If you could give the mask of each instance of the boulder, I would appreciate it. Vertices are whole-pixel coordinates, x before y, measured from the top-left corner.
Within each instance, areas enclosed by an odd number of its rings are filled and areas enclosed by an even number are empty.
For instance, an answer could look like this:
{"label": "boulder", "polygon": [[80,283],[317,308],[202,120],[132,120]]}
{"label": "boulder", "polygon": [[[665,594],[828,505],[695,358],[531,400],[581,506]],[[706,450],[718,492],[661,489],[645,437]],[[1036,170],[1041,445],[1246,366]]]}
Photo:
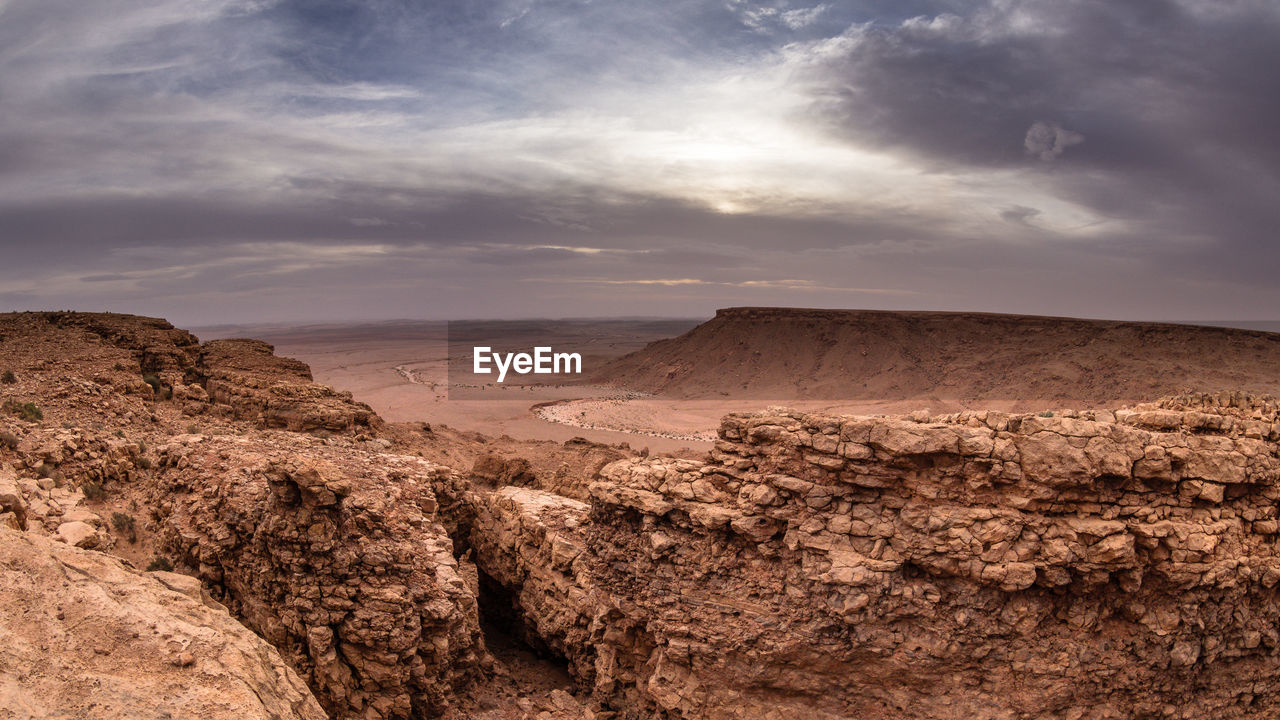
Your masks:
{"label": "boulder", "polygon": [[196,717],[205,720],[324,720],[324,712],[299,677],[284,663],[278,652],[222,610],[212,607],[106,555],[65,545],[35,535],[0,528],[0,638],[0,718],[93,718],[97,720],[155,720]]}
{"label": "boulder", "polygon": [[61,523],[55,534],[56,539],[69,545],[84,548],[91,548],[98,545],[99,539],[97,531],[87,523],[79,521]]}

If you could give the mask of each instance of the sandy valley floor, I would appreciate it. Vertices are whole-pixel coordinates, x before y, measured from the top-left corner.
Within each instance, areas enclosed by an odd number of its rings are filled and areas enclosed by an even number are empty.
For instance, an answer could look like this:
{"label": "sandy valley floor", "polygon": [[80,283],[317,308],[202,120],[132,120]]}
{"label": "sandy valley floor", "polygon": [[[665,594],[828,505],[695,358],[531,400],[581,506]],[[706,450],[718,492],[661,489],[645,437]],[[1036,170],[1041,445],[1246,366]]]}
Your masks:
{"label": "sandy valley floor", "polygon": [[[838,313],[818,328],[804,310],[748,322],[732,315],[756,310],[728,311],[690,333],[698,320],[600,320],[445,322],[406,321],[364,324],[291,327],[227,327],[196,329],[201,339],[254,336],[275,344],[277,353],[308,362],[317,381],[346,390],[390,421],[426,422],[496,436],[561,442],[575,437],[661,452],[709,448],[722,415],[783,405],[800,410],[863,414],[900,414],[923,410],[947,412],[976,407],[998,410],[1062,409],[1148,400],[1180,390],[1188,365],[1200,362],[1206,383],[1274,392],[1275,335],[1170,325],[1140,325],[1011,316],[900,315],[881,313]],[[502,385],[469,373],[471,348],[480,344],[513,351],[545,345],[583,355],[582,376],[539,376],[536,384],[511,376]],[[999,331],[1006,336],[999,347],[986,347],[977,341]],[[626,386],[603,383],[601,377],[616,378]]]}
{"label": "sandy valley floor", "polygon": [[[709,447],[722,414],[750,408],[727,400],[695,401],[668,400],[589,383],[532,385],[511,381],[468,390],[467,399],[450,399],[446,369],[449,347],[446,322],[407,322],[348,326],[202,328],[195,332],[202,340],[242,336],[258,337],[275,345],[277,354],[298,358],[311,366],[315,380],[348,391],[390,421],[421,421],[520,439],[564,441],[577,436],[604,443],[625,442],[657,452]],[[586,372],[603,361],[641,348],[650,341],[681,334],[697,321],[623,321],[559,323],[559,332],[549,331],[546,323],[503,323],[502,336],[517,345],[540,343],[583,350]]]}

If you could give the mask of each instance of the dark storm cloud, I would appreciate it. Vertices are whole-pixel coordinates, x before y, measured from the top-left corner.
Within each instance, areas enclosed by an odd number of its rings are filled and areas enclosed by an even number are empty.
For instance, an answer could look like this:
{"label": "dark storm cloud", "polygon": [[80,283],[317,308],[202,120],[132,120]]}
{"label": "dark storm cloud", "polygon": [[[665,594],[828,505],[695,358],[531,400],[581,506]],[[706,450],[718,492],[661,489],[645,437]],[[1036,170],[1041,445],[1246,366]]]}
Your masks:
{"label": "dark storm cloud", "polygon": [[1168,0],[1062,2],[972,3],[962,16],[949,14],[915,19],[895,28],[858,28],[850,32],[848,51],[827,59],[819,71],[828,82],[828,109],[840,130],[861,141],[900,145],[929,157],[978,164],[1020,163],[1028,130],[1039,124],[1096,138],[1071,153],[1077,161],[1111,169],[1158,166],[1174,169],[1184,153],[1208,145],[1247,155],[1263,152],[1272,168],[1280,164],[1280,148],[1267,141],[1267,129],[1280,114],[1280,76],[1272,70],[1280,64],[1280,14],[1273,3],[1181,3]]}
{"label": "dark storm cloud", "polygon": [[[833,130],[856,143],[898,148],[937,168],[1016,169],[1037,158],[1036,181],[1059,197],[1129,225],[1111,232],[1106,242],[1133,246],[1165,270],[1191,271],[1274,288],[1280,250],[1274,241],[1280,210],[1273,200],[1280,191],[1280,145],[1273,141],[1280,116],[1280,9],[1273,2],[1183,3],[1166,1],[981,3],[961,14],[924,18],[893,28],[857,28],[849,33],[846,49],[821,62],[816,72],[823,86],[822,111]],[[1032,207],[1003,212],[1004,218],[1024,223],[1040,212]]]}

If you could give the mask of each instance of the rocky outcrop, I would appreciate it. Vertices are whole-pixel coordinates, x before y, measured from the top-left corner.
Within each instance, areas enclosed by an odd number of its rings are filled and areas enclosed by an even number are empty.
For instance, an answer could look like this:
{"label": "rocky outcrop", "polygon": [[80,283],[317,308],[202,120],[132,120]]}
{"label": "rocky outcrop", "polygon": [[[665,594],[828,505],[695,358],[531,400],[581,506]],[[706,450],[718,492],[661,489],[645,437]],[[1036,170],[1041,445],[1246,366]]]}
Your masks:
{"label": "rocky outcrop", "polygon": [[[657,642],[639,619],[624,612],[631,605],[626,595],[611,592],[600,574],[603,569],[588,534],[590,504],[530,488],[504,487],[492,492],[481,491],[468,494],[468,501],[474,512],[469,539],[478,566],[497,588],[486,589],[498,598],[490,601],[489,613],[519,618],[508,627],[530,646],[565,659],[573,675],[602,708],[629,709],[628,717],[643,717],[642,709],[653,706],[645,688]],[[506,607],[492,607],[495,602],[506,603]]]}
{"label": "rocky outcrop", "polygon": [[314,382],[305,363],[275,356],[270,345],[256,340],[216,340],[201,345],[195,336],[160,319],[109,313],[50,312],[0,314],[0,368],[15,373],[15,383],[0,389],[0,399],[21,402],[36,401],[51,421],[88,420],[119,426],[145,424],[155,415],[154,408],[142,408],[141,399],[178,407],[186,417],[241,418],[265,427],[305,431],[342,432],[374,428],[381,422],[367,405],[354,401],[351,395]]}
{"label": "rocky outcrop", "polygon": [[336,450],[316,439],[280,433],[254,439],[184,435],[156,449],[159,478],[152,487],[154,511],[164,543],[254,629],[274,645],[309,682],[326,709],[336,718],[386,719],[431,716],[446,707],[453,688],[473,673],[484,648],[478,631],[474,581],[453,557],[453,546],[437,520],[432,478],[449,471],[419,459],[344,448]]}
{"label": "rocky outcrop", "polygon": [[[21,476],[0,459],[0,525],[11,514],[10,527],[52,536],[73,545],[101,550],[110,550],[116,542],[105,517],[87,506],[85,487],[91,492],[101,494],[103,484],[109,482],[128,483],[139,471],[139,447],[137,443],[93,431],[59,429],[54,431],[33,431],[18,441],[17,451],[22,460],[18,467],[25,475]],[[9,502],[5,498],[17,498],[16,502]]]}
{"label": "rocky outcrop", "polygon": [[[506,486],[529,487],[584,501],[588,499],[587,486],[605,465],[635,455],[630,449],[593,442],[580,438],[574,438],[561,444],[544,443],[542,447],[520,447],[515,451],[523,454],[507,457],[494,452],[483,452],[475,459],[466,478],[469,485],[491,488]],[[541,455],[541,467],[536,467],[529,459]]]}
{"label": "rocky outcrop", "polygon": [[40,536],[0,527],[0,698],[0,718],[98,718],[104,720],[160,720],[174,717],[235,720],[324,720],[326,715],[298,676],[283,661],[278,652],[231,617],[225,609],[203,596],[197,580],[172,573],[140,573],[101,553],[77,549]]}
{"label": "rocky outcrop", "polygon": [[1274,658],[1280,648],[1276,501],[1280,498],[1280,422],[1274,401],[1238,396],[1186,396],[1126,411],[1031,415],[968,413],[937,417],[865,418],[777,412],[726,417],[716,449],[706,462],[661,458],[615,462],[591,488],[591,508],[508,488],[480,498],[474,535],[501,539],[495,549],[475,541],[480,569],[507,584],[531,628],[561,645],[579,679],[613,707],[639,718],[652,711],[685,718],[938,718],[1271,717],[1280,705]]}
{"label": "rocky outcrop", "polygon": [[333,718],[406,718],[438,715],[485,655],[477,620],[474,574],[453,558],[453,547],[437,520],[432,477],[450,472],[421,459],[390,454],[391,441],[373,437],[381,422],[368,407],[313,381],[305,364],[275,356],[267,343],[232,340],[198,344],[194,337],[158,320],[109,314],[25,313],[0,316],[0,369],[13,372],[0,391],[17,409],[0,413],[0,468],[16,470],[0,476],[0,524],[45,535],[69,545],[113,551],[139,562],[171,560],[178,568],[196,574],[238,617],[268,640],[313,688]]}
{"label": "rocky outcrop", "polygon": [[[295,360],[276,356],[272,345],[256,340],[232,339],[211,341],[201,346],[197,374],[209,400],[230,407],[237,418],[256,420],[264,426],[299,431],[323,430],[340,431],[369,427],[379,422],[375,413],[367,405],[353,401],[351,393],[335,391],[330,387],[314,383],[308,365]],[[198,404],[192,409],[197,412],[201,409]]]}

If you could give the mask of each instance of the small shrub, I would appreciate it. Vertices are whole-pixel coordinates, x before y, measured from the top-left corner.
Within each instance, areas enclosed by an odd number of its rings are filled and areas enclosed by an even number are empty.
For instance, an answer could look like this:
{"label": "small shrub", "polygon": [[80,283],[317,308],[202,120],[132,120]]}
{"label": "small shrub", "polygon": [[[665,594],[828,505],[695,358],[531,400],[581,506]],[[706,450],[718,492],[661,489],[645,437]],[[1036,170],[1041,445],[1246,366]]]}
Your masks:
{"label": "small shrub", "polygon": [[1046,418],[1050,418],[1054,416],[1054,413],[1051,411],[1044,411],[1036,414],[1039,417]]}
{"label": "small shrub", "polygon": [[0,376],[0,383],[12,385],[16,383],[17,381],[15,374],[10,370],[5,370]]}
{"label": "small shrub", "polygon": [[124,438],[125,434],[123,430],[118,429],[114,431],[114,433],[115,437],[120,438]]}
{"label": "small shrub", "polygon": [[129,368],[122,363],[117,362],[113,365],[113,369],[117,371],[125,371]]}
{"label": "small shrub", "polygon": [[149,373],[143,376],[144,382],[151,386],[156,397],[161,400],[169,400],[172,396],[172,387],[164,383],[162,379],[154,373]]}
{"label": "small shrub", "polygon": [[132,516],[122,512],[116,511],[111,515],[111,526],[118,532],[124,535],[131,544],[137,542],[136,525],[135,519]]}
{"label": "small shrub", "polygon": [[43,463],[37,470],[37,477],[43,479],[51,479],[54,483],[54,487],[60,488],[64,486],[64,477],[60,470],[58,470],[57,466],[49,463]]}
{"label": "small shrub", "polygon": [[144,470],[148,470],[152,468],[153,464],[150,458],[144,457],[140,457],[137,463],[137,467]]}
{"label": "small shrub", "polygon": [[25,420],[33,422],[37,422],[43,420],[43,411],[39,406],[31,402],[21,403],[16,401],[8,400],[3,405],[4,410],[10,413],[18,416]]}
{"label": "small shrub", "polygon": [[188,434],[199,434],[201,430],[199,426],[195,424],[192,424],[187,426],[186,430]]}
{"label": "small shrub", "polygon": [[18,446],[18,439],[16,435],[7,431],[0,431],[0,447],[6,448],[10,450],[16,450]]}
{"label": "small shrub", "polygon": [[100,483],[92,481],[87,481],[80,486],[81,491],[83,492],[86,499],[92,501],[100,501],[106,498],[106,491]]}
{"label": "small shrub", "polygon": [[164,571],[169,572],[173,571],[173,565],[167,558],[161,557],[154,557],[146,567],[146,571],[150,572],[157,571]]}
{"label": "small shrub", "polygon": [[147,444],[145,440],[138,441],[139,453],[146,453],[148,448]]}

